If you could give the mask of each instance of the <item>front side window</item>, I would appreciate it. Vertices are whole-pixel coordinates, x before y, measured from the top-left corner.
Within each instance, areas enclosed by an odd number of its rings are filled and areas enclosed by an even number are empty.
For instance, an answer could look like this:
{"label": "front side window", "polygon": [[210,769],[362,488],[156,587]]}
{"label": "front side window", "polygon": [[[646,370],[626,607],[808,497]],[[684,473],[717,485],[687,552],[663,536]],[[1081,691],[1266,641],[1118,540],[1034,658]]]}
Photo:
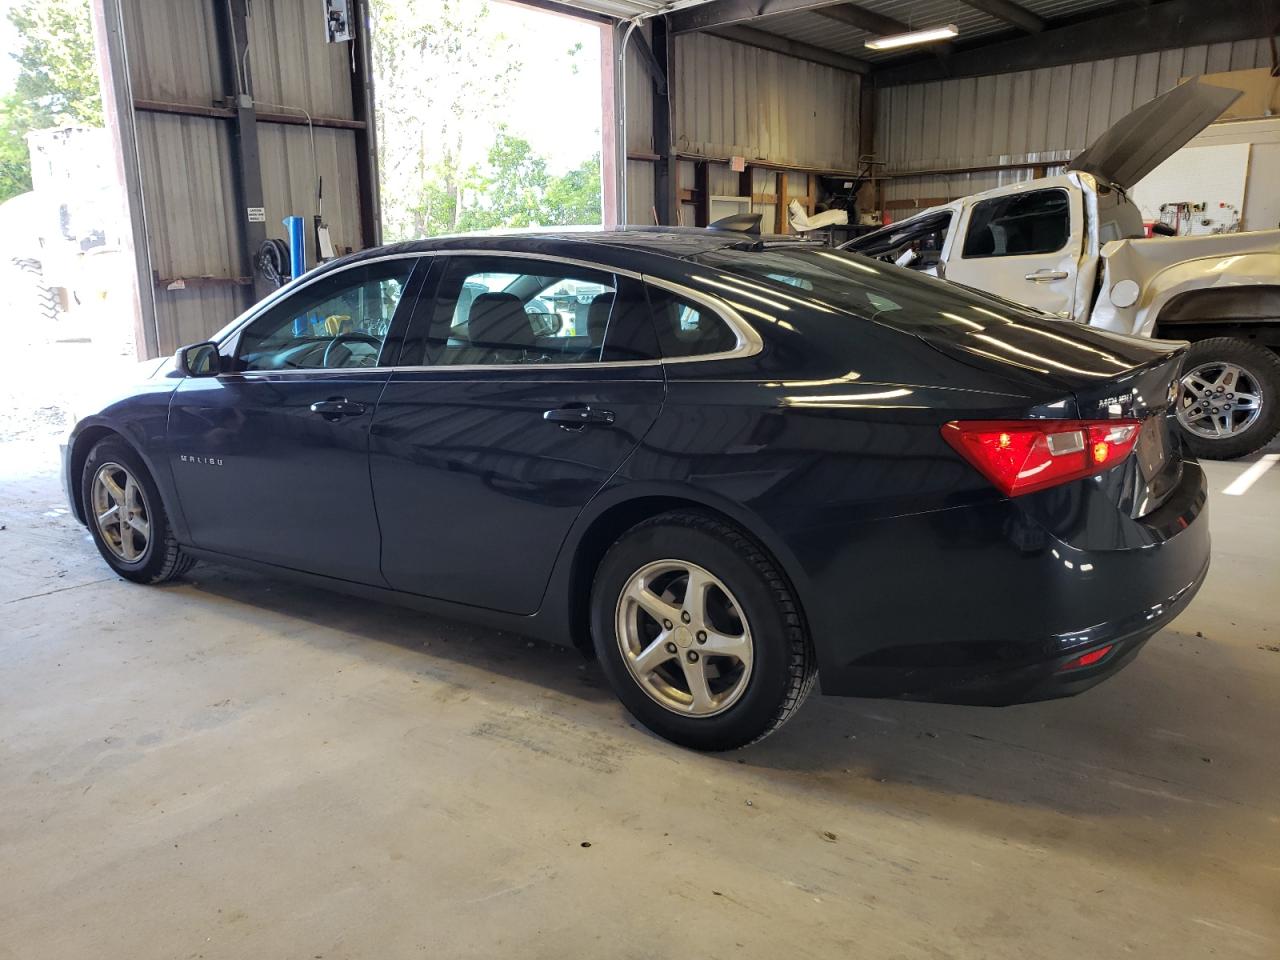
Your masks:
{"label": "front side window", "polygon": [[952,212],[920,218],[904,224],[889,226],[856,241],[845,248],[861,254],[918,270],[927,270],[936,267],[940,260],[953,216]]}
{"label": "front side window", "polygon": [[1070,232],[1070,214],[1068,194],[1062,189],[1048,189],[999,197],[979,202],[972,209],[964,241],[963,258],[978,258],[1045,254],[1060,251],[1067,242]]}
{"label": "front side window", "polygon": [[520,258],[456,256],[448,264],[437,288],[432,349],[435,365],[521,365],[526,364],[600,362],[606,334],[617,314],[618,286],[613,274],[561,263]]}
{"label": "front side window", "polygon": [[247,325],[239,338],[235,368],[242,371],[272,371],[301,369],[363,368],[377,366],[382,346],[413,267],[413,259],[405,258],[345,269],[321,279],[286,297]]}

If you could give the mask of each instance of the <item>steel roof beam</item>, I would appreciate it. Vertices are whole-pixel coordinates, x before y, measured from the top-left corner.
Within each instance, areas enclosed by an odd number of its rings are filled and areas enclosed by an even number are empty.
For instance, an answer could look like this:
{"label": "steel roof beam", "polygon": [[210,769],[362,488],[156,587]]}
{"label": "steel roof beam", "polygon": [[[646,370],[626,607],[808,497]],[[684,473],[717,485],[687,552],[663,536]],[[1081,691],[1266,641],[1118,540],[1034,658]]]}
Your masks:
{"label": "steel roof beam", "polygon": [[833,50],[804,43],[749,27],[737,25],[729,25],[705,31],[714,36],[820,64],[857,74],[870,74],[873,66],[870,62],[846,55]]}
{"label": "steel roof beam", "polygon": [[958,77],[984,76],[1151,52],[1194,44],[1201,45],[1269,36],[1274,26],[1274,0],[1216,0],[1211,15],[1206,15],[1204,0],[1166,0],[1143,9],[1129,8],[1045,31],[1035,35],[955,50],[944,67],[928,56],[878,67],[872,75],[876,85],[882,87]]}
{"label": "steel roof beam", "polygon": [[1011,0],[961,0],[965,5],[1031,34],[1042,33],[1048,26],[1047,21]]}

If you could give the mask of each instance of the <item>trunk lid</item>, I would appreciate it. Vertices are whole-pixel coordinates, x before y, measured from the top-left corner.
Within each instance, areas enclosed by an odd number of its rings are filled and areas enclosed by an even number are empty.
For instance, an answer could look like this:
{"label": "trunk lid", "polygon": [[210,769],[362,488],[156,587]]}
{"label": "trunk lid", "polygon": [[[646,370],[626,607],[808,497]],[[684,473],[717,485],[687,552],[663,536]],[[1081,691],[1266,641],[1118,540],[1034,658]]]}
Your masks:
{"label": "trunk lid", "polygon": [[1221,115],[1223,111],[1244,94],[1239,90],[1203,84],[1193,79],[1154,99],[1128,114],[1111,127],[1067,165],[1068,170],[1084,172],[1127,190],[1142,179]]}
{"label": "trunk lid", "polygon": [[[1178,485],[1183,457],[1174,408],[1177,384],[1188,344],[1124,336],[1056,319],[1010,311],[1003,321],[958,333],[954,327],[917,334],[938,351],[954,359],[1017,383],[1028,396],[1056,395],[1061,418],[1097,421],[1128,419],[1144,421],[1133,456],[1120,470],[1125,475],[1114,484],[1116,505],[1129,516],[1140,517],[1156,509]],[[1038,410],[1053,409],[1055,404],[1040,404]]]}

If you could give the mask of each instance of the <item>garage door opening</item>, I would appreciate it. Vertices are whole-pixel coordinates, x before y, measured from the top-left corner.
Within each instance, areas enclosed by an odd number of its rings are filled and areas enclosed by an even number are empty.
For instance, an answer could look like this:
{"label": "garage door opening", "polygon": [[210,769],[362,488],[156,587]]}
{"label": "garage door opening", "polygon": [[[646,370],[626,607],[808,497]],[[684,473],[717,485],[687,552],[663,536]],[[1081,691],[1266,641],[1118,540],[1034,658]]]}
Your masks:
{"label": "garage door opening", "polygon": [[601,24],[514,4],[461,0],[375,0],[371,6],[383,231],[386,242],[481,229],[601,223]]}
{"label": "garage door opening", "polygon": [[52,446],[69,428],[82,398],[98,385],[123,377],[135,361],[133,254],[126,242],[128,223],[110,135],[105,126],[90,0],[24,0],[0,5],[0,267],[0,309],[6,321],[7,348],[0,362],[0,478],[21,475],[36,467],[48,468]]}

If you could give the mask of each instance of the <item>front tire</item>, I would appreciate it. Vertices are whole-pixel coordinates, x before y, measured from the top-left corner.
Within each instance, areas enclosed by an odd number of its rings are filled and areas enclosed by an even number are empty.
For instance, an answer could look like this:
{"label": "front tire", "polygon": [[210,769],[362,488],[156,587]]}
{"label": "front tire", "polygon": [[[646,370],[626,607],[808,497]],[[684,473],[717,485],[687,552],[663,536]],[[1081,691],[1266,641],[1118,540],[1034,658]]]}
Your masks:
{"label": "front tire", "polygon": [[798,603],[775,563],[740,528],[715,518],[692,512],[671,512],[650,519],[629,530],[608,550],[597,571],[591,598],[592,635],[598,658],[616,695],[637,720],[662,737],[693,749],[716,751],[734,749],[762,739],[787,721],[804,701],[816,680],[816,663]]}
{"label": "front tire", "polygon": [[1229,460],[1250,454],[1264,446],[1280,432],[1280,357],[1265,347],[1231,337],[1218,337],[1197,342],[1192,345],[1184,362],[1177,405],[1177,417],[1188,445],[1196,456],[1208,459]]}
{"label": "front tire", "polygon": [[86,459],[81,475],[81,497],[86,521],[96,546],[108,565],[123,578],[143,584],[156,584],[177,578],[191,568],[196,561],[183,553],[175,538],[154,479],[137,453],[120,438],[110,437],[97,442]]}

